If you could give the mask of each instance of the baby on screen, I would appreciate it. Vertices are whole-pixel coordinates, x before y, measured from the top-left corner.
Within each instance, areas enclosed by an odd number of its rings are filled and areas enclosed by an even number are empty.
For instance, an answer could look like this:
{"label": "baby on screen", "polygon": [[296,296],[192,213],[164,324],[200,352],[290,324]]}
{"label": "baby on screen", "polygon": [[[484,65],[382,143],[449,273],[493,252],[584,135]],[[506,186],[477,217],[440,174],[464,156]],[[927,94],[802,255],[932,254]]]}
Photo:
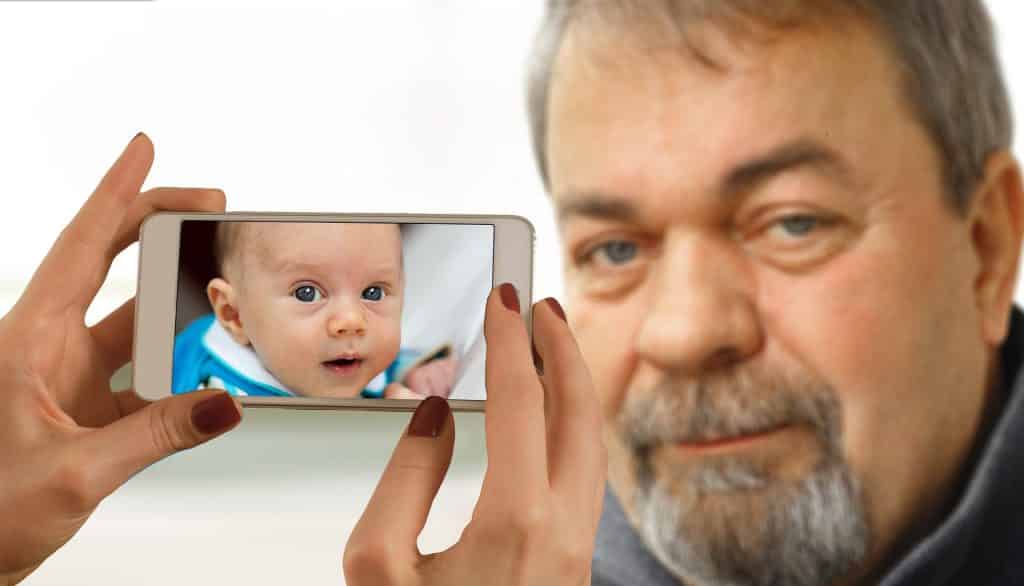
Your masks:
{"label": "baby on screen", "polygon": [[417,353],[400,349],[404,278],[401,232],[397,224],[353,223],[221,222],[217,229],[215,252],[220,275],[210,280],[205,290],[213,312],[195,320],[175,338],[173,392],[180,393],[206,387],[223,388],[236,395],[331,397],[380,397],[411,398],[449,392],[454,373],[449,359],[419,367],[429,370],[420,389],[410,389],[398,383],[398,376],[419,358]]}

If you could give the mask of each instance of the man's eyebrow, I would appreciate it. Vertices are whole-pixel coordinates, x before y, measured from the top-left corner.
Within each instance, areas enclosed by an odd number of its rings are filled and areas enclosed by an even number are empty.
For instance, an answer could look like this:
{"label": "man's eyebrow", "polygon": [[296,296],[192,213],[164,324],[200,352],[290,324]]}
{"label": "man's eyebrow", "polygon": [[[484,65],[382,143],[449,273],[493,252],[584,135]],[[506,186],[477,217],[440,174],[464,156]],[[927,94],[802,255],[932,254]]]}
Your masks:
{"label": "man's eyebrow", "polygon": [[766,153],[746,162],[740,164],[728,172],[720,185],[720,193],[727,197],[747,190],[766,180],[782,173],[802,167],[809,167],[821,171],[825,175],[847,186],[852,185],[852,179],[848,168],[836,152],[821,143],[809,138],[800,138],[773,148]]}
{"label": "man's eyebrow", "polygon": [[586,192],[569,192],[558,198],[557,209],[557,218],[559,222],[563,222],[572,217],[578,216],[601,220],[625,222],[633,222],[637,220],[639,212],[632,204],[621,197],[597,191],[588,191]]}
{"label": "man's eyebrow", "polygon": [[[783,144],[736,166],[728,172],[720,183],[718,190],[722,197],[727,199],[755,187],[761,182],[788,171],[803,167],[813,168],[844,185],[852,186],[854,182],[848,166],[834,150],[813,139],[801,138]],[[556,198],[557,218],[560,223],[577,216],[601,220],[624,222],[637,222],[641,215],[639,210],[627,197],[600,191],[570,191]]]}

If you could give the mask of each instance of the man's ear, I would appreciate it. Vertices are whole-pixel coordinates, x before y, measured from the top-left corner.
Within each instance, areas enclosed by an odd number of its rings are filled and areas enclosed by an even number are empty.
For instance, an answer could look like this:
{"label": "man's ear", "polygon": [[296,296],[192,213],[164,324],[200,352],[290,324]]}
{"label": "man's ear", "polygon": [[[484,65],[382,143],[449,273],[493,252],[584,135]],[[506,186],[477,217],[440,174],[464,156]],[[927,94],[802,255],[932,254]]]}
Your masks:
{"label": "man's ear", "polygon": [[220,323],[236,342],[242,345],[249,345],[250,341],[244,330],[236,303],[236,291],[230,283],[220,277],[209,280],[206,290],[208,299],[217,319]]}
{"label": "man's ear", "polygon": [[972,243],[979,262],[979,270],[975,282],[975,297],[980,315],[983,339],[994,347],[1002,343],[1007,334],[1017,275],[1024,223],[1024,188],[1022,184],[1020,166],[1010,152],[1003,150],[990,156],[986,164],[984,176],[980,185],[973,195],[968,218]]}

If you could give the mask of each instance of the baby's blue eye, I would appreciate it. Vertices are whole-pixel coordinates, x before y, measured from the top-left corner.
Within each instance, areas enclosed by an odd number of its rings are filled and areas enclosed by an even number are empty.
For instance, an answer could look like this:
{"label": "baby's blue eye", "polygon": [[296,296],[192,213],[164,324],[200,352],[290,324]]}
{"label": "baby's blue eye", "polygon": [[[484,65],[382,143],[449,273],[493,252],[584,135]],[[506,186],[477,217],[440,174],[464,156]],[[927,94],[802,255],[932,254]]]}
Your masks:
{"label": "baby's blue eye", "polygon": [[367,300],[373,301],[377,301],[381,300],[385,296],[383,291],[380,287],[372,286],[365,289],[362,293],[362,297]]}
{"label": "baby's blue eye", "polygon": [[306,285],[299,287],[293,292],[293,296],[298,300],[305,303],[311,303],[319,300],[322,296],[319,290],[313,286]]}

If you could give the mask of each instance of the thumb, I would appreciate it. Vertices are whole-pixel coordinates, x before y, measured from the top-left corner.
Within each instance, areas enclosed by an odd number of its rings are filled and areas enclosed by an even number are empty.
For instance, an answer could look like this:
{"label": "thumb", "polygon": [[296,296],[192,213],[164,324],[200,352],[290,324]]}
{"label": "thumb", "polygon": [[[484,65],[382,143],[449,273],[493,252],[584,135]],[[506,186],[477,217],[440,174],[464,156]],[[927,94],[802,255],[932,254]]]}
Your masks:
{"label": "thumb", "polygon": [[[416,542],[424,526],[431,506],[449,467],[452,455],[455,435],[454,420],[447,401],[439,397],[429,397],[420,403],[406,432],[399,441],[367,506],[352,532],[345,551],[345,572],[352,575],[372,575],[378,571],[384,575],[411,570],[420,557]],[[382,551],[394,557],[390,559],[373,559]]]}
{"label": "thumb", "polygon": [[226,391],[204,390],[168,397],[139,408],[130,414],[84,437],[80,447],[87,452],[85,461],[96,463],[94,482],[104,496],[111,493],[132,476],[151,464],[172,454],[201,444],[236,426],[241,421],[241,407]]}

